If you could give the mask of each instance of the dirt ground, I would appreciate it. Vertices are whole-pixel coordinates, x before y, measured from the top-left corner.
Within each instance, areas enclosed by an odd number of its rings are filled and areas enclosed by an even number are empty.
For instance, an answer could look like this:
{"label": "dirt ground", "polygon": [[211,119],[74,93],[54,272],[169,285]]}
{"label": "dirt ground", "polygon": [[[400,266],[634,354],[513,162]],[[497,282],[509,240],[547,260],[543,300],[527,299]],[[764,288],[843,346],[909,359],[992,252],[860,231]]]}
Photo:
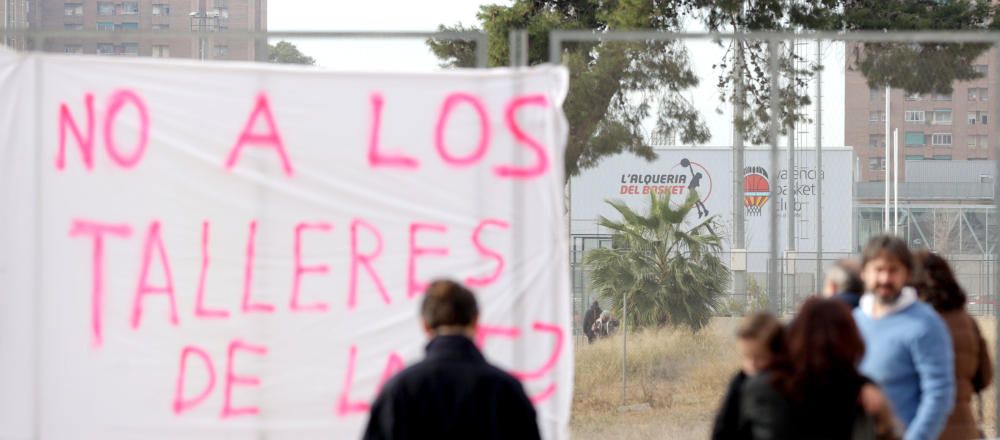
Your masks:
{"label": "dirt ground", "polygon": [[[591,345],[577,343],[574,400],[571,428],[574,439],[584,440],[599,439],[643,440],[656,438],[680,440],[708,438],[713,417],[729,379],[736,369],[738,360],[732,335],[740,318],[715,318],[709,327],[696,334],[682,330],[645,331],[628,335],[627,382],[624,406],[622,392],[622,337],[599,341]],[[984,407],[986,434],[995,435],[995,392],[992,386],[982,394]],[[979,318],[980,327],[993,348],[996,336],[995,321],[991,318]]]}

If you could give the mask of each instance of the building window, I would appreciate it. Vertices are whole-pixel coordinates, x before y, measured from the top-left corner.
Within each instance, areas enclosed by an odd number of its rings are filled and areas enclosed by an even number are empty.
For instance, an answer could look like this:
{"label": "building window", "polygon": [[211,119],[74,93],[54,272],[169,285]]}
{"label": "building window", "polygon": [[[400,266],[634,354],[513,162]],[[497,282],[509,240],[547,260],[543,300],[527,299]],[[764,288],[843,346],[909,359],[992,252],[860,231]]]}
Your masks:
{"label": "building window", "polygon": [[218,58],[228,57],[229,53],[229,47],[225,45],[217,45],[215,46],[214,47],[214,56]]}
{"label": "building window", "polygon": [[83,3],[64,3],[64,16],[83,16]]}
{"label": "building window", "polygon": [[948,161],[952,160],[952,155],[933,155],[933,160],[948,160]]}
{"label": "building window", "polygon": [[64,53],[67,54],[81,54],[83,53],[83,49],[81,45],[65,45],[64,48]]}
{"label": "building window", "polygon": [[114,45],[110,43],[97,43],[97,55],[114,55]]}
{"label": "building window", "polygon": [[97,30],[100,31],[112,31],[116,28],[115,27],[114,23],[110,22],[97,22]]}
{"label": "building window", "polygon": [[951,101],[952,99],[952,94],[943,94],[939,93],[934,95],[934,100],[939,101]]}
{"label": "building window", "polygon": [[972,135],[967,137],[967,147],[970,149],[974,149],[978,148],[987,149],[987,136],[983,135]]}
{"label": "building window", "polygon": [[884,157],[869,157],[869,170],[885,170],[885,161]]}
{"label": "building window", "polygon": [[151,10],[152,15],[156,15],[169,16],[170,14],[170,5],[166,3],[158,3],[152,5]]}
{"label": "building window", "polygon": [[152,57],[166,58],[170,56],[170,52],[169,45],[152,45]]}
{"label": "building window", "polygon": [[170,29],[170,25],[168,24],[153,24],[150,28],[154,31],[169,31]]}
{"label": "building window", "polygon": [[908,161],[913,160],[924,160],[924,156],[922,155],[906,155],[904,159]]}
{"label": "building window", "polygon": [[967,119],[968,125],[976,125],[977,123],[983,125],[987,125],[988,121],[988,112],[984,111],[968,111],[967,114]]}
{"label": "building window", "polygon": [[123,2],[121,5],[121,15],[139,15],[139,2]]}
{"label": "building window", "polygon": [[968,101],[987,101],[988,95],[987,88],[982,87],[976,88],[974,87],[970,87],[967,92]]}
{"label": "building window", "polygon": [[982,87],[983,88],[979,88],[979,100],[982,101],[987,101],[988,99],[988,88]]}
{"label": "building window", "polygon": [[116,26],[116,30],[137,30],[139,29],[138,24],[139,23],[133,22],[126,22],[120,24]]}
{"label": "building window", "polygon": [[872,122],[884,122],[885,120],[885,115],[884,111],[870,111],[869,117],[869,121]]}
{"label": "building window", "polygon": [[906,146],[921,146],[925,145],[925,134],[922,132],[905,132],[904,142]]}
{"label": "building window", "polygon": [[905,116],[904,118],[906,122],[913,123],[925,123],[926,119],[925,118],[925,111],[905,111]]}
{"label": "building window", "polygon": [[905,100],[908,101],[917,101],[921,100],[921,95],[918,93],[911,93],[913,94],[908,94],[905,96]]}
{"label": "building window", "polygon": [[974,71],[977,73],[984,75],[988,74],[988,65],[982,64],[978,64],[973,66]]}
{"label": "building window", "polygon": [[108,2],[98,2],[97,6],[98,16],[111,16],[115,15],[115,4]]}
{"label": "building window", "polygon": [[933,116],[933,124],[952,125],[952,109],[935,109]]}
{"label": "building window", "polygon": [[885,148],[885,140],[884,135],[878,134],[869,134],[869,141],[868,146],[874,148]]}
{"label": "building window", "polygon": [[872,101],[880,100],[884,95],[882,90],[875,88],[871,88],[869,92],[869,100]]}
{"label": "building window", "polygon": [[124,43],[122,49],[124,55],[129,56],[138,56],[139,52],[139,48],[138,43]]}
{"label": "building window", "polygon": [[64,25],[64,29],[67,30],[83,30],[83,24],[81,23],[65,23]]}
{"label": "building window", "polygon": [[951,146],[952,142],[952,134],[948,133],[933,133],[932,136],[932,145],[937,146]]}

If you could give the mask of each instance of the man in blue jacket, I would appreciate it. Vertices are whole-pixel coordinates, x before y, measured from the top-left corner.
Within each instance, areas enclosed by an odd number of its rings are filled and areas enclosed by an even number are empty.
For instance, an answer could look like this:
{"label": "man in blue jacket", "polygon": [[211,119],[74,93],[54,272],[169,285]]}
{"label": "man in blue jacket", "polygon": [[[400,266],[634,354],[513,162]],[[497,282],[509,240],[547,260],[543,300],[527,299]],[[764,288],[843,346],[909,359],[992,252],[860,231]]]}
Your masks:
{"label": "man in blue jacket", "polygon": [[876,382],[884,391],[896,416],[906,425],[905,440],[929,440],[938,438],[951,412],[955,398],[954,357],[951,338],[943,321],[931,307],[919,301],[915,289],[906,286],[913,271],[913,259],[906,243],[898,237],[882,235],[871,239],[864,249],[862,259],[862,276],[867,290],[853,316],[866,343],[866,353],[860,367],[861,372]]}

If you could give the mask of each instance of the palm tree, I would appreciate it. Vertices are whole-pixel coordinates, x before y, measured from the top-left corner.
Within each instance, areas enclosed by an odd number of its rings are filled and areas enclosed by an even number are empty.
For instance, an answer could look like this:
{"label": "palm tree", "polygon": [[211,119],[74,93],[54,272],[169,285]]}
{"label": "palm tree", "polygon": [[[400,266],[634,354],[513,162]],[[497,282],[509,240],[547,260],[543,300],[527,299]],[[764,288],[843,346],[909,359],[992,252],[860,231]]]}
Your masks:
{"label": "palm tree", "polygon": [[618,222],[601,217],[600,224],[613,231],[612,248],[600,248],[589,251],[584,260],[590,266],[592,286],[602,298],[611,304],[611,309],[616,316],[622,316],[623,301],[627,295],[628,315],[624,317],[631,328],[674,326],[687,326],[696,331],[707,324],[729,285],[730,271],[720,260],[721,238],[715,231],[716,217],[709,217],[690,227],[683,221],[699,198],[693,190],[685,203],[675,209],[671,207],[669,195],[659,196],[651,194],[648,214],[644,216],[637,213],[620,200],[606,201],[622,215],[622,221]]}

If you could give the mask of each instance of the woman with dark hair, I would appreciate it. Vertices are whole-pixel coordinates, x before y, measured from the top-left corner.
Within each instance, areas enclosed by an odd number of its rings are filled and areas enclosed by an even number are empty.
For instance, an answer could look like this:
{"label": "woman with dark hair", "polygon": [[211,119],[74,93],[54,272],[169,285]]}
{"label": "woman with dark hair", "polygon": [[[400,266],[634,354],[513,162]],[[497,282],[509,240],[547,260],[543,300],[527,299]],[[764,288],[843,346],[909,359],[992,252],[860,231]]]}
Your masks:
{"label": "woman with dark hair", "polygon": [[789,361],[783,368],[773,368],[770,372],[750,378],[745,385],[741,405],[741,418],[750,429],[755,440],[789,439],[816,439],[899,438],[899,429],[893,418],[887,402],[877,387],[859,373],[857,368],[864,354],[864,344],[847,305],[835,300],[812,298],[805,302],[787,331],[786,341]]}
{"label": "woman with dark hair", "polygon": [[965,310],[966,294],[955,278],[947,261],[938,255],[925,251],[915,253],[916,265],[913,282],[920,298],[935,308],[946,323],[952,338],[955,353],[956,399],[954,408],[941,435],[942,440],[964,440],[982,437],[971,410],[971,398],[973,393],[979,393],[992,381],[992,369],[985,341],[981,334],[975,321]]}

